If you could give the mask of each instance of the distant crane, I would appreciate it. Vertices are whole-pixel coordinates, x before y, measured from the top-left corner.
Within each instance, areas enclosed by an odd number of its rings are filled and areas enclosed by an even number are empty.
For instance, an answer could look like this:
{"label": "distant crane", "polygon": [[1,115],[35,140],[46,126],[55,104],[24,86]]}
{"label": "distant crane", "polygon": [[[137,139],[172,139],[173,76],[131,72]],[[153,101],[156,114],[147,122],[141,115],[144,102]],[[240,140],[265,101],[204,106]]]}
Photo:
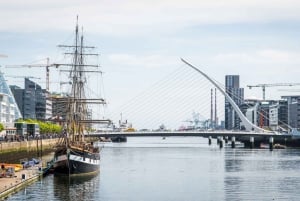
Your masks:
{"label": "distant crane", "polygon": [[22,78],[35,79],[42,79],[40,77],[26,76],[18,76],[8,75],[4,76],[7,77],[18,78]]}
{"label": "distant crane", "polygon": [[46,67],[46,88],[48,92],[49,90],[49,71],[50,73],[49,67],[54,67],[59,68],[57,67],[61,64],[50,64],[49,62],[49,58],[47,58],[47,64],[40,64],[24,65],[7,65],[6,68],[14,68],[27,67],[31,68],[32,67]]}
{"label": "distant crane", "polygon": [[300,83],[275,83],[273,84],[262,84],[252,85],[248,85],[246,86],[250,88],[249,89],[253,88],[254,87],[260,87],[262,88],[263,96],[263,100],[265,100],[265,91],[266,89],[264,88],[268,87],[272,87],[283,86],[293,86],[300,85]]}
{"label": "distant crane", "polygon": [[278,89],[278,91],[282,91],[291,92],[300,92],[300,89]]}

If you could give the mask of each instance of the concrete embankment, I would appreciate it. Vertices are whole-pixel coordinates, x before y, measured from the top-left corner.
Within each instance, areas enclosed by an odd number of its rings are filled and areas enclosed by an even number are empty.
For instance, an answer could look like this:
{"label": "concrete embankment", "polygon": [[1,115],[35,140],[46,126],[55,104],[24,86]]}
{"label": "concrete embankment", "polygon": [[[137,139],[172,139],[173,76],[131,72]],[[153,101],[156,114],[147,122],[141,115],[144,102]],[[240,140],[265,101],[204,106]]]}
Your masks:
{"label": "concrete embankment", "polygon": [[[29,158],[27,159],[36,158],[40,158],[48,153],[53,152],[54,145],[55,145],[58,139],[45,139],[41,140],[37,140],[16,142],[0,142],[0,163],[20,163],[20,159]],[[39,169],[42,163],[37,166],[32,167],[18,171],[13,177],[4,177],[0,178],[0,200],[3,200],[11,194],[15,193],[19,190],[32,183],[38,180],[40,176],[40,172]]]}
{"label": "concrete embankment", "polygon": [[10,195],[17,192],[18,191],[23,188],[38,180],[40,176],[39,168],[36,166],[26,169],[20,171],[15,173],[15,176],[11,177],[0,178],[0,200],[4,200],[6,198]]}
{"label": "concrete embankment", "polygon": [[32,158],[41,157],[41,156],[46,154],[52,152],[54,146],[58,140],[57,138],[53,139],[33,140],[30,141],[12,142],[0,142],[0,162],[13,163],[19,163],[21,158]]}
{"label": "concrete embankment", "polygon": [[38,148],[39,149],[43,148],[44,149],[54,146],[58,139],[59,138],[54,138],[56,139],[52,139],[34,140],[27,141],[13,142],[3,142],[5,141],[0,142],[0,149],[1,153],[9,152],[14,151],[20,151],[24,150],[29,151],[34,151]]}

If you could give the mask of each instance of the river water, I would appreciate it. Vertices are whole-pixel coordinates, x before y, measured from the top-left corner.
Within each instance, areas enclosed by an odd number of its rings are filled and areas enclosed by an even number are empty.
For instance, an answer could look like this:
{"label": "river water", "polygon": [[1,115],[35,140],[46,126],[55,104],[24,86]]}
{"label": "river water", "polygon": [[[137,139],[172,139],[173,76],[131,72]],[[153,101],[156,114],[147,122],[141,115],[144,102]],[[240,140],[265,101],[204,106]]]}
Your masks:
{"label": "river water", "polygon": [[148,138],[128,138],[128,143],[104,143],[101,155],[101,170],[97,176],[89,177],[67,178],[50,175],[31,185],[11,196],[6,200],[38,200],[64,200],[77,201],[81,200],[110,201],[165,201],[238,200],[300,200],[300,149],[285,149],[269,151],[268,149],[247,149],[241,148],[231,149],[230,146],[220,149],[214,140],[213,145],[208,146],[207,139],[188,137],[174,137],[166,138],[150,137]]}

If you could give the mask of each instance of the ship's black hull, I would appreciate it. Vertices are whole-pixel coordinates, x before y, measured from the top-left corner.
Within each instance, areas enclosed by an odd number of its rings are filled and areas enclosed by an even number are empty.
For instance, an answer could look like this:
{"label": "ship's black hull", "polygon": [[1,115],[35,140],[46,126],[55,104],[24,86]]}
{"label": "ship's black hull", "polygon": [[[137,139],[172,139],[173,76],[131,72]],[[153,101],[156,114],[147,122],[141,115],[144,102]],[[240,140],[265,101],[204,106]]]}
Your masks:
{"label": "ship's black hull", "polygon": [[55,161],[53,166],[54,170],[54,174],[73,175],[86,174],[90,174],[99,172],[100,168],[100,157],[99,153],[92,153],[70,149],[71,148],[64,150],[60,150],[59,152],[55,153],[54,159]]}

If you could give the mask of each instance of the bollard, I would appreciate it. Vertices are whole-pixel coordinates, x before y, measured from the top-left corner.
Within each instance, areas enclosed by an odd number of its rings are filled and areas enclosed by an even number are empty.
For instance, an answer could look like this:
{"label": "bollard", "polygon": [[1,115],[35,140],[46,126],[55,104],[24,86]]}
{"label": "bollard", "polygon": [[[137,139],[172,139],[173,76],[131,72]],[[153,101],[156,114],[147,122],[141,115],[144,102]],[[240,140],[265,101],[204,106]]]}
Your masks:
{"label": "bollard", "polygon": [[221,144],[220,143],[220,137],[217,137],[217,145]]}
{"label": "bollard", "polygon": [[223,140],[221,138],[219,142],[220,149],[223,148]]}
{"label": "bollard", "polygon": [[254,147],[254,137],[250,137],[250,148],[253,149]]}
{"label": "bollard", "polygon": [[22,174],[22,180],[26,180],[26,175],[24,174]]}
{"label": "bollard", "polygon": [[231,137],[231,147],[234,148],[235,148],[235,137],[233,137],[235,136]]}
{"label": "bollard", "polygon": [[273,149],[273,144],[274,140],[273,137],[270,137],[269,140],[269,148],[271,152]]}
{"label": "bollard", "polygon": [[212,144],[212,140],[210,135],[208,139],[208,144],[211,145]]}

